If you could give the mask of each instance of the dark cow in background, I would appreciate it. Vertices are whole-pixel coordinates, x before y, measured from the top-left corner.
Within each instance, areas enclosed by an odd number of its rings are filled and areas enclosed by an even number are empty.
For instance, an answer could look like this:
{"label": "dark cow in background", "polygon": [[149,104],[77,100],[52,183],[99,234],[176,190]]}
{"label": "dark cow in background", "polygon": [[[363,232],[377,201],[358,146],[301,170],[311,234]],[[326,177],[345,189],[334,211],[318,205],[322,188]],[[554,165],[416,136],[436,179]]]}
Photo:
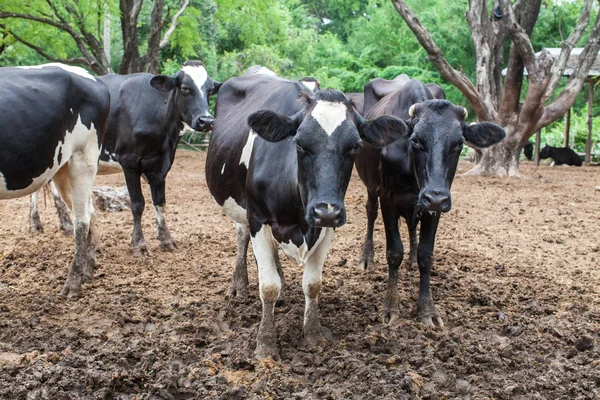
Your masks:
{"label": "dark cow in background", "polygon": [[[356,158],[356,168],[368,191],[367,213],[368,219],[367,233],[360,261],[361,268],[373,264],[373,229],[380,201],[386,236],[386,251],[389,273],[383,316],[386,322],[391,322],[398,318],[398,269],[403,259],[404,249],[399,232],[399,217],[405,218],[410,236],[410,265],[417,264],[420,272],[420,288],[417,306],[418,318],[423,324],[443,326],[443,322],[436,309],[430,290],[430,272],[432,267],[435,237],[441,213],[451,211],[450,189],[464,142],[481,148],[495,144],[505,137],[504,129],[492,123],[466,124],[466,109],[456,106],[445,100],[434,100],[428,87],[418,80],[410,80],[398,90],[383,98],[366,117],[381,119],[383,115],[401,125],[400,129],[392,129],[386,124],[376,126],[384,134],[384,139],[375,146],[365,144]],[[417,241],[416,228],[421,222],[419,239]]]}
{"label": "dark cow in background", "polygon": [[57,64],[48,64],[32,67],[0,68],[0,100],[2,104],[0,116],[0,199],[16,198],[35,192],[52,179],[65,202],[73,212],[75,229],[75,255],[62,291],[68,297],[80,295],[82,282],[92,279],[95,263],[95,239],[92,227],[93,207],[91,201],[92,185],[98,169],[99,148],[105,133],[110,100],[106,86],[81,68]]}
{"label": "dark cow in background", "polygon": [[551,158],[552,160],[551,166],[556,165],[582,166],[582,159],[575,151],[570,148],[566,147],[561,148],[559,147],[554,147],[547,145],[540,151],[540,158],[542,159]]}
{"label": "dark cow in background", "polygon": [[148,255],[149,253],[142,231],[141,220],[145,205],[140,179],[142,176],[150,185],[157,226],[157,237],[163,250],[172,250],[176,248],[165,221],[165,179],[173,163],[178,142],[185,125],[199,131],[211,130],[214,119],[210,112],[208,101],[210,95],[217,93],[221,83],[210,78],[202,62],[193,60],[184,63],[182,67],[173,77],[143,73],[128,75],[107,75],[99,78],[109,87],[112,102],[107,131],[100,156],[100,174],[123,171],[129,193],[134,223],[132,242],[133,252],[137,255]]}
{"label": "dark cow in background", "polygon": [[526,158],[530,161],[534,159],[533,158],[534,145],[532,142],[528,142],[524,145],[523,150],[524,154]]}
{"label": "dark cow in background", "polygon": [[361,116],[364,116],[363,110],[364,108],[364,93],[345,93],[346,97],[353,103],[354,107],[358,112]]}
{"label": "dark cow in background", "polygon": [[[242,250],[245,264],[245,248],[249,231],[258,268],[260,297],[263,305],[263,312],[257,339],[256,355],[260,357],[278,355],[274,316],[274,305],[279,296],[282,283],[276,262],[277,244],[292,259],[304,267],[303,286],[306,302],[303,330],[304,338],[309,345],[319,343],[323,338],[318,317],[318,297],[321,287],[323,265],[335,228],[343,225],[346,220],[344,197],[350,178],[355,155],[362,143],[357,124],[368,136],[371,123],[364,123],[343,94],[333,90],[320,90],[313,95],[300,83],[265,74],[255,74],[229,79],[221,88],[217,104],[216,121],[208,151],[206,165],[206,177],[210,192],[226,214],[236,222],[238,234],[238,269]],[[242,278],[234,272],[234,280]]]}

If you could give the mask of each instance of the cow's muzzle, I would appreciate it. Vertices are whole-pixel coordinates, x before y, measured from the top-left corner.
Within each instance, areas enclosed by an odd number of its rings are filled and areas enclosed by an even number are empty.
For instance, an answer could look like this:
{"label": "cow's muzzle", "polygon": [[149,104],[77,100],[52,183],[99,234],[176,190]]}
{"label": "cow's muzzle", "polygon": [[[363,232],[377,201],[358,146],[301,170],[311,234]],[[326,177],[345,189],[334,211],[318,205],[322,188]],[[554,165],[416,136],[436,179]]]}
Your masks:
{"label": "cow's muzzle", "polygon": [[193,123],[192,128],[197,131],[202,131],[204,132],[212,130],[214,123],[214,118],[210,115],[204,115],[206,116],[201,116],[196,119]]}
{"label": "cow's muzzle", "polygon": [[428,211],[434,213],[444,213],[450,211],[451,207],[451,197],[449,191],[445,190],[440,190],[430,189],[426,190],[422,193],[420,202],[424,211]]}
{"label": "cow's muzzle", "polygon": [[309,220],[314,227],[339,227],[345,224],[346,220],[345,211],[343,205],[324,203],[319,203],[310,210]]}

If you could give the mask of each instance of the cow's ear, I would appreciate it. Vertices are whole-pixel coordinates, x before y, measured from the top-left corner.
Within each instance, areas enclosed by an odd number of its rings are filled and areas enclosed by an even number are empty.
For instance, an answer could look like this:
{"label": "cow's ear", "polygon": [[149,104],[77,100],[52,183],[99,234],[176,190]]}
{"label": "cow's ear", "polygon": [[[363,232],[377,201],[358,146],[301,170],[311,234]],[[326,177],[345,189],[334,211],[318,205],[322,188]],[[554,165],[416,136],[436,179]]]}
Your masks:
{"label": "cow's ear", "polygon": [[219,90],[223,83],[224,82],[213,81],[213,87],[210,91],[210,95],[212,95],[218,93]]}
{"label": "cow's ear", "polygon": [[270,142],[278,142],[290,136],[294,136],[296,133],[299,125],[297,115],[290,118],[270,110],[261,110],[249,115],[247,122],[251,129],[264,139]]}
{"label": "cow's ear", "polygon": [[359,125],[359,133],[362,139],[373,146],[378,148],[382,148],[398,139],[410,136],[410,127],[402,120],[393,116],[381,116],[374,120],[366,121]]}
{"label": "cow's ear", "polygon": [[503,128],[491,122],[482,122],[470,125],[466,125],[463,131],[463,135],[467,145],[479,148],[483,148],[491,146],[498,143],[505,138],[506,134]]}
{"label": "cow's ear", "polygon": [[156,89],[163,92],[167,92],[172,90],[179,86],[179,79],[178,75],[171,77],[164,75],[156,75],[151,78],[150,83],[151,86]]}

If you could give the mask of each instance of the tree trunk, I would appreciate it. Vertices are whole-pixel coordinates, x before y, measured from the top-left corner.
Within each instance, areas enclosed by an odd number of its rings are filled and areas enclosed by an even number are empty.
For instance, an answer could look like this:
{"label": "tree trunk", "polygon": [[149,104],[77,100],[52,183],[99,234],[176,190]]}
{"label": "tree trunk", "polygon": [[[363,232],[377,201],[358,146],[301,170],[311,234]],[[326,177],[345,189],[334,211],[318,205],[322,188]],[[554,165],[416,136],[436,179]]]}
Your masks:
{"label": "tree trunk", "polygon": [[519,166],[519,159],[521,150],[524,144],[525,137],[524,132],[519,131],[515,126],[507,126],[505,129],[507,133],[506,139],[496,145],[487,148],[481,149],[481,157],[475,166],[464,175],[490,175],[514,177],[520,177]]}

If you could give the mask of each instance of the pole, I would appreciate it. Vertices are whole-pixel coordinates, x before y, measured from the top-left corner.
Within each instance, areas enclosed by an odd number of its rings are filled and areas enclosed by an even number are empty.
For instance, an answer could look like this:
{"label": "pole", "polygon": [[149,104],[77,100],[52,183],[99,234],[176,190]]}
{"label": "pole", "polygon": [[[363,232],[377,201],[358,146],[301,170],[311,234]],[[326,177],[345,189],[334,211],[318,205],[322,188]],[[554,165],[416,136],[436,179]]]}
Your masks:
{"label": "pole", "polygon": [[589,88],[588,97],[588,117],[587,121],[588,129],[588,133],[586,142],[585,155],[585,161],[586,165],[589,165],[591,161],[592,136],[592,113],[594,93],[594,83],[590,78],[588,81]]}
{"label": "pole", "polygon": [[571,108],[569,108],[567,112],[565,121],[564,140],[564,146],[562,147],[570,147],[569,135],[570,135],[571,114]]}
{"label": "pole", "polygon": [[541,132],[541,128],[540,130],[536,132],[535,143],[535,150],[534,161],[536,166],[539,166],[540,160],[540,152]]}

